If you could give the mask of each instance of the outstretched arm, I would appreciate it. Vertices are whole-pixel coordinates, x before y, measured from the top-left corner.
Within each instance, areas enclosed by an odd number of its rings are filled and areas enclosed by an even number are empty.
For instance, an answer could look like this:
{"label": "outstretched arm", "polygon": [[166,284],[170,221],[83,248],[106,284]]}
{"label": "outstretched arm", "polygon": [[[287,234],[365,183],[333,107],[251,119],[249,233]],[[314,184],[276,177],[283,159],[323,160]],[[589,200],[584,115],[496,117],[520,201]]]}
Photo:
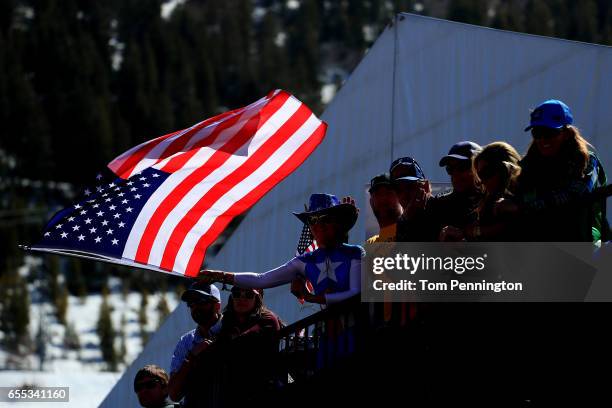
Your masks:
{"label": "outstretched arm", "polygon": [[260,274],[251,272],[246,272],[236,273],[213,270],[202,270],[198,277],[213,282],[218,282],[235,285],[245,288],[269,288],[279,286],[290,282],[304,272],[304,264],[295,257],[287,263],[269,271]]}

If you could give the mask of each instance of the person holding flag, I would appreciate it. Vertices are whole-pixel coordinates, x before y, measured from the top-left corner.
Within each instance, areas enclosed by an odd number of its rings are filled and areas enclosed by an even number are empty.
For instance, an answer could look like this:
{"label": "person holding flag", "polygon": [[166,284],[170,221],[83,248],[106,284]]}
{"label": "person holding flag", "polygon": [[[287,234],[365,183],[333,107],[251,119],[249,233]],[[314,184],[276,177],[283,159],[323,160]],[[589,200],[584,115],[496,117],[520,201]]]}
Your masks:
{"label": "person holding flag", "polygon": [[198,277],[209,282],[220,282],[226,284],[237,285],[243,288],[270,288],[293,282],[297,278],[312,282],[314,292],[296,293],[297,287],[293,283],[292,290],[297,297],[301,296],[308,302],[328,305],[340,302],[360,293],[361,259],[366,254],[361,246],[346,244],[348,231],[354,226],[358,216],[358,210],[350,198],[346,198],[341,201],[333,194],[316,193],[311,195],[306,211],[293,214],[304,223],[308,225],[319,248],[293,258],[286,263],[272,270],[262,273],[245,272],[239,273],[214,270],[202,270]]}

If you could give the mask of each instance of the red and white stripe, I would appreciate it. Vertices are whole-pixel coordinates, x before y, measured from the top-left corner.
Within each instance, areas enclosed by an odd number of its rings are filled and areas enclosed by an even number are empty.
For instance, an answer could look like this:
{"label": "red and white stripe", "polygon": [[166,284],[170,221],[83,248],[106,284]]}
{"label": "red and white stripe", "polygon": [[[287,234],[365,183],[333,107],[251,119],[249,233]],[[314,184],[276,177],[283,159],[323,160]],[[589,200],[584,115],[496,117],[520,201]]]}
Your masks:
{"label": "red and white stripe", "polygon": [[307,253],[312,252],[317,249],[318,249],[318,244],[317,246],[316,240],[313,240],[311,244],[307,247],[304,253]]}
{"label": "red and white stripe", "polygon": [[130,150],[111,162],[108,167],[122,178],[131,177],[149,166],[171,174],[150,198],[139,215],[127,241],[123,257],[131,260],[194,277],[201,267],[206,250],[235,216],[241,214],[301,164],[323,139],[327,125],[316,117],[304,104],[288,93],[278,90],[246,107],[229,112],[196,124],[190,128],[155,139]]}

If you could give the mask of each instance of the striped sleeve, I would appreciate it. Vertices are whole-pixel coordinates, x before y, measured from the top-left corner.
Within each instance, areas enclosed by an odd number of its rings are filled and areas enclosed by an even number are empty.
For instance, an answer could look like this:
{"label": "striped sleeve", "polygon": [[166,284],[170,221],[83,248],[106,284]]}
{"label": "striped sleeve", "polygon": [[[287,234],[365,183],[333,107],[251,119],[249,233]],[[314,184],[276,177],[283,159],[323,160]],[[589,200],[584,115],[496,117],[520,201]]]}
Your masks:
{"label": "striped sleeve", "polygon": [[305,264],[297,258],[293,258],[285,264],[266,272],[260,274],[249,272],[236,273],[234,279],[236,285],[246,288],[269,288],[278,286],[292,282],[297,276],[304,276]]}

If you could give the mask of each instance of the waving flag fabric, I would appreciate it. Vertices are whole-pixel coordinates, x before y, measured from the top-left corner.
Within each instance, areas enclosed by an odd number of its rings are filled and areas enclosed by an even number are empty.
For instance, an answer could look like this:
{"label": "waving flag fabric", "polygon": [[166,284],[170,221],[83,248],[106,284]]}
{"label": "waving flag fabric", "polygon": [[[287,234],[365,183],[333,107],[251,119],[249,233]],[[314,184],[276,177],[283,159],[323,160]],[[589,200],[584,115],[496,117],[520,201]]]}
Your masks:
{"label": "waving flag fabric", "polygon": [[[318,248],[317,243],[312,234],[308,225],[304,224],[302,230],[298,243],[295,255],[297,257],[303,254],[312,252]],[[311,282],[307,279],[305,279],[305,287],[310,293],[314,293],[314,288]],[[304,298],[299,297],[298,302],[303,305],[305,302]]]}
{"label": "waving flag fabric", "polygon": [[307,106],[288,93],[278,90],[248,106],[208,119],[189,128],[154,139],[133,148],[111,161],[108,166],[118,178],[86,199],[63,211],[48,224],[41,242],[31,249],[71,254],[79,254],[121,263],[137,265],[188,276],[197,276],[207,249],[233,218],[249,208],[275,185],[297,168],[322,141],[327,125],[316,117]]}

